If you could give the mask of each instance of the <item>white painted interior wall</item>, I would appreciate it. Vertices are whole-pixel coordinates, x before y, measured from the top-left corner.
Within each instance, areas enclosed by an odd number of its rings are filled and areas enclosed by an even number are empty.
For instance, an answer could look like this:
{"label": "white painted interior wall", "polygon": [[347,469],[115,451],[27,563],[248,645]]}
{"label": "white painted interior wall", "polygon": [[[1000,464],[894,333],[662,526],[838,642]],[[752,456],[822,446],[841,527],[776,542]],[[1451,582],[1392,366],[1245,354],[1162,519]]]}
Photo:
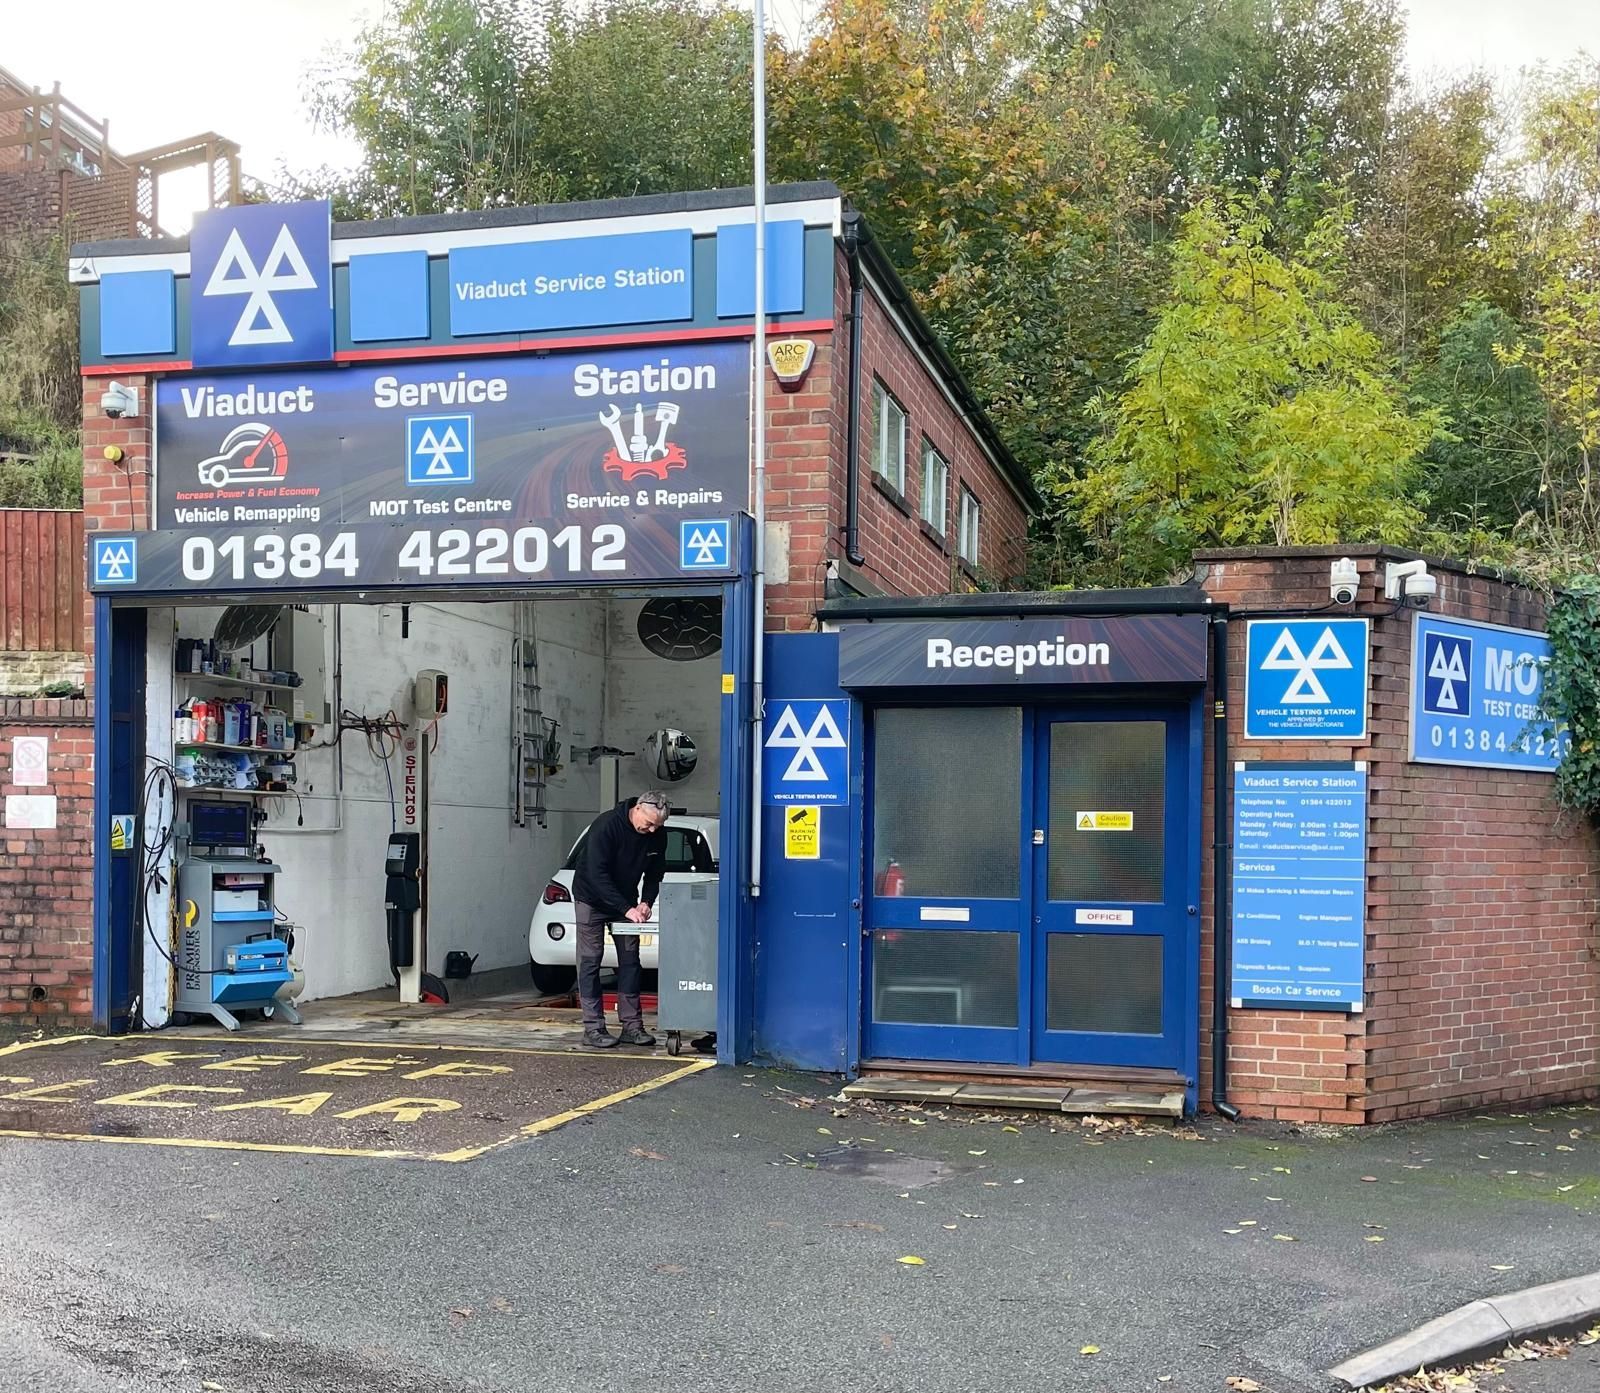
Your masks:
{"label": "white painted interior wall", "polygon": [[[546,788],[547,829],[513,825],[511,751],[513,603],[412,604],[406,638],[399,604],[323,606],[330,703],[338,664],[340,707],[363,716],[410,715],[410,681],[421,668],[440,668],[450,679],[450,711],[439,723],[430,769],[429,971],[441,973],[446,952],[458,949],[477,955],[478,972],[526,963],[526,934],[535,898],[583,828],[599,812],[599,765],[571,752],[605,744],[637,753],[651,731],[665,725],[689,732],[700,750],[696,771],[672,789],[675,801],[695,813],[715,814],[719,788],[720,657],[679,664],[650,655],[636,636],[640,600],[582,596],[531,602],[543,713],[558,720],[563,763]],[[265,800],[261,839],[279,867],[278,905],[299,928],[297,951],[306,975],[305,1001],[389,985],[383,904],[383,856],[391,825],[391,794],[384,767],[359,732],[347,732],[339,744],[304,748],[297,758],[300,799]],[[151,615],[149,750],[171,758],[173,631],[194,638],[212,633],[218,609],[182,608]],[[621,762],[624,796],[657,782],[636,753]],[[165,1000],[164,962],[147,954],[147,994]],[[395,754],[390,765],[398,796],[401,762]]]}

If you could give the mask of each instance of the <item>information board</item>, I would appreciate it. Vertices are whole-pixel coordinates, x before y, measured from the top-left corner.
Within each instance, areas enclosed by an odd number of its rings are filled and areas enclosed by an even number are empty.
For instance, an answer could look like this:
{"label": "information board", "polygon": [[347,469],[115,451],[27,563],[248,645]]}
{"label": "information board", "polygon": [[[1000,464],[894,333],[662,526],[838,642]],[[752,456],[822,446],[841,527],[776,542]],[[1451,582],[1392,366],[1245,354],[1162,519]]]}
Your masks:
{"label": "information board", "polygon": [[1420,614],[1415,621],[1412,661],[1410,757],[1413,761],[1553,773],[1570,743],[1570,732],[1555,733],[1539,714],[1544,672],[1551,651],[1547,636],[1535,631]]}
{"label": "information board", "polygon": [[1231,1001],[1236,1006],[1273,1006],[1360,1012],[1363,1002],[1367,795],[1365,763],[1273,763],[1241,763],[1235,766]]}

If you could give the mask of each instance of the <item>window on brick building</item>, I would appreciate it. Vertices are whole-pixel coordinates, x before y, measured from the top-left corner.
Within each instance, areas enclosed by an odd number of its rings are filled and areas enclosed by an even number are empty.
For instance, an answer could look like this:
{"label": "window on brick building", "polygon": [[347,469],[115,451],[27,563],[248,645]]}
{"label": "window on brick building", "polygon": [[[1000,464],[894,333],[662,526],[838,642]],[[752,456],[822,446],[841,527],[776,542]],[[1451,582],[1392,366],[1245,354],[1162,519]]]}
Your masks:
{"label": "window on brick building", "polygon": [[981,507],[978,499],[972,491],[963,485],[961,489],[957,549],[960,557],[974,567],[978,565],[981,516]]}
{"label": "window on brick building", "polygon": [[947,527],[948,463],[925,436],[922,441],[921,480],[921,518],[942,536]]}
{"label": "window on brick building", "polygon": [[873,429],[872,468],[901,494],[905,494],[906,412],[882,384],[875,381],[873,385]]}

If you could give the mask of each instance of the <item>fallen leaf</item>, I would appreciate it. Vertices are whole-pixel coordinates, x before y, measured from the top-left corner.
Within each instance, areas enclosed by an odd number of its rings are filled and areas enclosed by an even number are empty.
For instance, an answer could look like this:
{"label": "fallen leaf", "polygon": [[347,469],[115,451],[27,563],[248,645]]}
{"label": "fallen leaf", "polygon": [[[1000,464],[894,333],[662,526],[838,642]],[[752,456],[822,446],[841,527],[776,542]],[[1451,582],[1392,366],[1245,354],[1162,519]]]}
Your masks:
{"label": "fallen leaf", "polygon": [[1273,1196],[1269,1195],[1264,1197],[1270,1202],[1282,1202],[1283,1197],[1279,1196]]}
{"label": "fallen leaf", "polygon": [[1000,1182],[994,1182],[981,1182],[985,1187],[994,1188],[998,1188]]}
{"label": "fallen leaf", "polygon": [[1490,1264],[1490,1270],[1501,1272],[1509,1271],[1514,1269],[1515,1264]]}
{"label": "fallen leaf", "polygon": [[1565,1144],[1558,1144],[1555,1149],[1559,1152],[1571,1152],[1576,1149]]}
{"label": "fallen leaf", "polygon": [[1080,1355],[1087,1356],[1097,1355],[1101,1351],[1099,1346],[1091,1344],[1087,1344],[1080,1348]]}
{"label": "fallen leaf", "polygon": [[1565,1193],[1570,1191],[1576,1186],[1573,1184],[1558,1187],[1558,1193]]}
{"label": "fallen leaf", "polygon": [[1272,1168],[1275,1173],[1279,1173],[1287,1175],[1292,1174],[1291,1168],[1277,1166]]}
{"label": "fallen leaf", "polygon": [[508,1313],[513,1310],[513,1306],[506,1298],[497,1296],[491,1299],[490,1304],[491,1308],[502,1313]]}
{"label": "fallen leaf", "polygon": [[1168,1383],[1172,1381],[1173,1376],[1169,1374],[1157,1376],[1157,1383]]}
{"label": "fallen leaf", "polygon": [[979,1150],[969,1150],[968,1154],[975,1157],[980,1157],[986,1154],[986,1149],[981,1149]]}
{"label": "fallen leaf", "polygon": [[1235,1235],[1240,1234],[1243,1230],[1240,1228],[1225,1228],[1223,1232],[1230,1235]]}
{"label": "fallen leaf", "polygon": [[1013,1185],[1020,1185],[1025,1183],[1023,1178],[1018,1178],[1013,1180]]}
{"label": "fallen leaf", "polygon": [[224,1386],[217,1382],[206,1380],[201,1383],[200,1388],[208,1393],[224,1393]]}
{"label": "fallen leaf", "polygon": [[1258,1393],[1262,1386],[1256,1381],[1246,1377],[1234,1376],[1226,1379],[1226,1386],[1238,1393]]}
{"label": "fallen leaf", "polygon": [[907,1255],[896,1259],[899,1264],[910,1266],[921,1266],[925,1265],[925,1259],[919,1256],[911,1255]]}
{"label": "fallen leaf", "polygon": [[1020,1129],[1014,1126],[1008,1125],[1002,1128],[1002,1132],[1019,1133]]}
{"label": "fallen leaf", "polygon": [[1360,1176],[1360,1181],[1367,1183],[1375,1183],[1377,1179],[1377,1176],[1367,1175]]}
{"label": "fallen leaf", "polygon": [[1246,1220],[1244,1221],[1238,1221],[1241,1227],[1253,1227],[1258,1225],[1258,1221],[1252,1220]]}
{"label": "fallen leaf", "polygon": [[632,1147],[629,1154],[638,1158],[658,1161],[667,1159],[665,1155],[654,1151],[639,1147]]}
{"label": "fallen leaf", "polygon": [[946,1224],[942,1226],[945,1230],[953,1231],[958,1229],[958,1225],[951,1223],[953,1224]]}
{"label": "fallen leaf", "polygon": [[833,1135],[829,1128],[819,1126],[816,1130],[821,1135],[829,1136]]}
{"label": "fallen leaf", "polygon": [[881,1347],[886,1351],[891,1351],[894,1347],[894,1340],[891,1334],[883,1331],[879,1337]]}
{"label": "fallen leaf", "polygon": [[1291,1242],[1295,1242],[1298,1240],[1292,1236],[1285,1234],[1274,1234],[1273,1239],[1277,1241]]}
{"label": "fallen leaf", "polygon": [[1363,1227],[1368,1229],[1381,1230],[1386,1228],[1386,1225],[1377,1223],[1367,1222],[1362,1225]]}
{"label": "fallen leaf", "polygon": [[1366,1243],[1381,1243],[1385,1241],[1383,1235],[1367,1235],[1364,1240]]}
{"label": "fallen leaf", "polygon": [[679,1264],[671,1263],[657,1264],[654,1270],[659,1273],[670,1275],[678,1275],[688,1271],[687,1267]]}
{"label": "fallen leaf", "polygon": [[924,1119],[911,1118],[907,1119],[910,1125],[919,1126],[925,1126],[926,1124]]}

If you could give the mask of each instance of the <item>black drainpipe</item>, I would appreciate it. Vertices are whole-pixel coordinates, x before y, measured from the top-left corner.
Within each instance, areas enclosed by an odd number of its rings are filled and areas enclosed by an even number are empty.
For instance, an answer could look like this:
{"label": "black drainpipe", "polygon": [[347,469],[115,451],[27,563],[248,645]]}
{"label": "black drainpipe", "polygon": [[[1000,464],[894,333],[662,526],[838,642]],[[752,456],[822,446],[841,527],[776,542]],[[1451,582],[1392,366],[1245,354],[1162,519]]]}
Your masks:
{"label": "black drainpipe", "polygon": [[1212,619],[1214,704],[1213,737],[1213,996],[1211,1100],[1217,1113],[1236,1123],[1241,1110],[1227,1101],[1227,1044],[1231,930],[1229,915],[1231,828],[1229,818],[1230,764],[1228,758],[1227,694],[1228,690],[1228,615],[1223,611]]}
{"label": "black drainpipe", "polygon": [[863,228],[861,214],[850,210],[844,215],[842,239],[848,263],[850,296],[850,337],[846,431],[846,481],[847,487],[844,541],[846,557],[852,565],[861,565],[866,561],[859,544],[859,454],[862,330],[864,286],[860,263],[860,251]]}

